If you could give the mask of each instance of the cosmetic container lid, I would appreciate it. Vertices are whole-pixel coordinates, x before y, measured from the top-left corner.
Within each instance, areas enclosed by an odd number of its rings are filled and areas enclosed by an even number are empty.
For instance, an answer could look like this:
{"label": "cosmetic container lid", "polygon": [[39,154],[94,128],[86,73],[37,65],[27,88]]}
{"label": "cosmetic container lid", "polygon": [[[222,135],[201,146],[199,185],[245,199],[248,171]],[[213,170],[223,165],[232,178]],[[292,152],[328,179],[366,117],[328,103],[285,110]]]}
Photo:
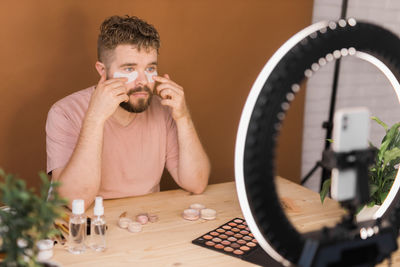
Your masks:
{"label": "cosmetic container lid", "polygon": [[84,213],[84,200],[82,199],[75,199],[74,201],[73,199],[72,206],[72,213],[76,215],[80,215]]}
{"label": "cosmetic container lid", "polygon": [[54,242],[52,240],[48,239],[42,239],[44,240],[40,240],[37,242],[37,246],[39,250],[45,250],[52,249],[54,245]]}
{"label": "cosmetic container lid", "polygon": [[95,216],[100,216],[104,215],[103,198],[101,196],[97,196],[95,200],[94,213]]}

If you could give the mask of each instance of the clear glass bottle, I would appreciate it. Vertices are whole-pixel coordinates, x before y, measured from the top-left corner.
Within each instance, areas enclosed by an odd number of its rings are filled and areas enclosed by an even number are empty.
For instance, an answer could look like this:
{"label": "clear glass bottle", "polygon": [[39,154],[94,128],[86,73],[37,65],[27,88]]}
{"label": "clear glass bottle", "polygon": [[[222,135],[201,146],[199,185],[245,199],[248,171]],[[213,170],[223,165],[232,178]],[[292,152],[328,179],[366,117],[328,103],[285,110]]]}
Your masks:
{"label": "clear glass bottle", "polygon": [[76,254],[80,254],[84,252],[86,248],[85,246],[86,232],[86,216],[84,212],[84,200],[80,199],[77,199],[72,201],[72,213],[70,217],[69,226],[69,232],[68,249],[70,253]]}
{"label": "clear glass bottle", "polygon": [[106,248],[106,222],[104,216],[104,212],[103,201],[102,197],[96,197],[95,201],[94,212],[94,216],[91,223],[92,227],[91,228],[91,235],[90,239],[91,239],[90,243],[91,248],[96,251],[104,251]]}

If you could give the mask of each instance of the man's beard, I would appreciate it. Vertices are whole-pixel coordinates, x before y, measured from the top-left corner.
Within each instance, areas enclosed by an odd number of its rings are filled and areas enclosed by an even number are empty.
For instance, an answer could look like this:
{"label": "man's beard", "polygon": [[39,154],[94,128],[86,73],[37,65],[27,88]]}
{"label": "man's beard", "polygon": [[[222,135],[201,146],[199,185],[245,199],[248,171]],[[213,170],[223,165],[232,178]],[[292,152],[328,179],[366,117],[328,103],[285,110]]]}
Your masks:
{"label": "man's beard", "polygon": [[[137,87],[128,91],[128,94],[127,92],[128,97],[134,93],[143,91],[148,93],[148,97],[147,100],[141,98],[139,99],[137,104],[133,104],[128,101],[129,102],[122,102],[120,103],[120,107],[127,111],[131,113],[140,113],[146,110],[150,105],[153,94],[149,87],[145,86],[141,86],[143,87]],[[112,77],[107,70],[106,77],[107,80],[112,78]]]}
{"label": "man's beard", "polygon": [[120,103],[120,107],[127,111],[131,113],[140,113],[146,110],[150,105],[153,94],[149,87],[145,86],[141,86],[143,87],[137,87],[128,91],[128,96],[138,92],[144,92],[148,93],[148,95],[147,99],[140,98],[138,99],[136,104],[130,103],[129,101],[127,102],[122,102]]}

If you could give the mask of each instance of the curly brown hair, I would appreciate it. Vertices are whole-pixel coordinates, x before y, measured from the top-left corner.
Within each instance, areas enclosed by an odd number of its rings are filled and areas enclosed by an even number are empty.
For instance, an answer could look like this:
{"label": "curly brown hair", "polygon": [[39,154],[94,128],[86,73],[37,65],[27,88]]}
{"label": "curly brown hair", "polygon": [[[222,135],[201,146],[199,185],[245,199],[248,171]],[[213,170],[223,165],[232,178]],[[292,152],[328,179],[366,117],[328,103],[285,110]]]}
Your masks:
{"label": "curly brown hair", "polygon": [[147,50],[151,48],[156,49],[158,53],[160,45],[160,38],[158,33],[154,26],[149,24],[145,21],[134,16],[129,16],[127,15],[123,17],[119,16],[112,16],[104,20],[100,27],[100,32],[98,38],[97,52],[99,61],[107,64],[114,49],[121,44],[128,44],[135,45],[140,52],[141,47]]}

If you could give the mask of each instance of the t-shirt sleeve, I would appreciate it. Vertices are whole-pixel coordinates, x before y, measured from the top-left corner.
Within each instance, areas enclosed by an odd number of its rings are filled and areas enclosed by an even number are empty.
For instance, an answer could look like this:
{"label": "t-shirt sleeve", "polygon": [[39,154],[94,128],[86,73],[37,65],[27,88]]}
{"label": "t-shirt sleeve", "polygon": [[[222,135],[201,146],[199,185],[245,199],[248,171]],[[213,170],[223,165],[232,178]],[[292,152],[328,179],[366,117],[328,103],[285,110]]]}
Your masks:
{"label": "t-shirt sleeve", "polygon": [[167,117],[167,136],[166,167],[169,172],[174,179],[176,180],[178,177],[178,169],[179,153],[179,149],[177,132],[177,128],[175,122],[172,117],[170,113],[169,113]]}
{"label": "t-shirt sleeve", "polygon": [[51,173],[55,169],[66,166],[76,145],[79,134],[79,131],[76,126],[66,112],[60,107],[56,105],[53,105],[48,114],[46,125],[46,142],[47,164],[47,173]]}

